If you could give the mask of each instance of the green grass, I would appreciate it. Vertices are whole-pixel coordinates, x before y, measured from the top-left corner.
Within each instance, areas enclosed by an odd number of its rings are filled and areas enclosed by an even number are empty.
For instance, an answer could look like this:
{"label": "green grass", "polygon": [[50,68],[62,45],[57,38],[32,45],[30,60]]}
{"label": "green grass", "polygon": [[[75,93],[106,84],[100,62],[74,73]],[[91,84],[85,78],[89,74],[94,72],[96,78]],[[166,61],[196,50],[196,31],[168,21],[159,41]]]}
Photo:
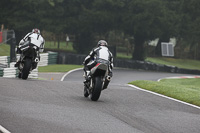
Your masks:
{"label": "green grass", "polygon": [[[168,58],[164,57],[157,57],[151,58],[153,57],[148,57],[145,61],[153,62],[153,63],[165,65],[175,66],[181,68],[189,69],[200,70],[200,61],[197,60],[183,59]],[[132,57],[132,55],[128,54],[130,55],[127,55],[123,53],[118,52],[117,54],[117,58],[124,59],[131,59]]]}
{"label": "green grass", "polygon": [[73,69],[80,68],[84,67],[81,65],[67,65],[57,64],[55,65],[42,66],[38,67],[38,71],[41,72],[67,72]]}
{"label": "green grass", "polygon": [[6,44],[0,44],[0,56],[10,56],[10,45]]}
{"label": "green grass", "polygon": [[45,48],[52,49],[59,49],[66,51],[72,52],[76,52],[75,51],[73,48],[73,43],[72,42],[68,42],[68,46],[66,43],[67,42],[60,42],[60,44],[59,48],[58,48],[58,44],[57,41],[54,45],[54,42],[50,41],[46,41],[48,42],[45,42]]}
{"label": "green grass", "polygon": [[141,88],[155,92],[161,94],[177,99],[185,102],[190,103],[195,105],[200,106],[200,78],[196,79],[166,79],[162,80],[159,82],[154,81],[138,80],[130,82],[129,84],[132,84]]}
{"label": "green grass", "polygon": [[154,63],[167,65],[176,66],[180,68],[191,69],[200,70],[200,61],[196,60],[183,59],[167,58],[163,57],[157,58],[151,58],[149,57],[145,60],[148,61],[152,62]]}
{"label": "green grass", "polygon": [[132,57],[132,55],[130,54],[128,55],[123,53],[117,52],[117,56],[116,54],[117,58],[124,59],[131,59]]}

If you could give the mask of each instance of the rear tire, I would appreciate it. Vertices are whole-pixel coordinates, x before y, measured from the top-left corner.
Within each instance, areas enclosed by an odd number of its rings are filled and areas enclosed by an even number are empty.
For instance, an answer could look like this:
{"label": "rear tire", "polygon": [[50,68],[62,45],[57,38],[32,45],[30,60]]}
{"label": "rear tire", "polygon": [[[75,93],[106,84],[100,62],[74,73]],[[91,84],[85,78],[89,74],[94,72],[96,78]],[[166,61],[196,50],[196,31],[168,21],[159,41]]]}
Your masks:
{"label": "rear tire", "polygon": [[28,58],[27,58],[24,63],[24,65],[21,76],[22,78],[22,79],[26,80],[28,77],[30,70],[32,62],[32,60]]}
{"label": "rear tire", "polygon": [[97,101],[99,98],[101,93],[102,87],[102,82],[103,84],[101,77],[95,77],[93,89],[91,95],[91,100],[93,101]]}

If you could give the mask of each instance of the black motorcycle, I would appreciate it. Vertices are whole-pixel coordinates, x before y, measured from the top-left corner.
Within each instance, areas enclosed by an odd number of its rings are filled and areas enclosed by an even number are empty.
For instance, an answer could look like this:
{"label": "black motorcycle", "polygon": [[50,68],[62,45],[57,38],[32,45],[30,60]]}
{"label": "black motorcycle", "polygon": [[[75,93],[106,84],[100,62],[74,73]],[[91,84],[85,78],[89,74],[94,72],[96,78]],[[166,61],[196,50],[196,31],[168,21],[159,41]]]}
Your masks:
{"label": "black motorcycle", "polygon": [[23,44],[23,45],[19,47],[19,51],[21,51],[18,53],[21,53],[20,59],[17,66],[19,70],[18,78],[21,78],[26,80],[28,77],[31,71],[36,68],[38,63],[40,59],[39,52],[39,47],[33,44],[28,41]]}
{"label": "black motorcycle", "polygon": [[[93,101],[97,101],[99,98],[101,94],[101,91],[107,88],[108,85],[111,79],[111,76],[108,75],[108,64],[109,64],[108,62],[103,60],[99,60],[95,67],[92,68],[90,72],[91,79],[87,82],[85,82],[84,87],[84,96],[86,97],[90,96],[90,99]],[[84,74],[85,78],[87,77]]]}

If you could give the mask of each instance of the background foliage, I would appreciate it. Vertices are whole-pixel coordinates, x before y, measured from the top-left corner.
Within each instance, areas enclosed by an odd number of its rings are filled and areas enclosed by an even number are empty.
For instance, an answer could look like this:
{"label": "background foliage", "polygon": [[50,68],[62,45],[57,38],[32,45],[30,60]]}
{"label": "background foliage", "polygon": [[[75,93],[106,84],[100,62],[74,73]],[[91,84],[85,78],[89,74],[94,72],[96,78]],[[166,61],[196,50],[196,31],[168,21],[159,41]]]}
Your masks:
{"label": "background foliage", "polygon": [[[72,36],[73,46],[78,53],[88,53],[96,44],[99,39],[106,39],[112,46],[121,46],[126,48],[128,52],[132,52],[133,59],[140,60],[144,60],[147,54],[146,55],[147,42],[156,38],[161,38],[155,50],[155,56],[160,56],[160,41],[168,41],[172,37],[176,37],[177,41],[176,50],[179,51],[185,52],[190,56],[186,56],[178,52],[177,57],[186,57],[196,59],[200,59],[200,54],[198,50],[200,47],[199,43],[200,29],[200,7],[200,0],[192,0],[188,1],[184,0],[28,0],[24,1],[20,0],[0,0],[0,24],[4,24],[6,29],[15,29],[17,42],[26,34],[31,31],[32,28],[36,27],[40,29],[45,37],[46,41],[52,39],[57,41],[58,43],[62,40],[66,38],[66,34]],[[50,32],[51,34],[48,39],[47,37]]]}

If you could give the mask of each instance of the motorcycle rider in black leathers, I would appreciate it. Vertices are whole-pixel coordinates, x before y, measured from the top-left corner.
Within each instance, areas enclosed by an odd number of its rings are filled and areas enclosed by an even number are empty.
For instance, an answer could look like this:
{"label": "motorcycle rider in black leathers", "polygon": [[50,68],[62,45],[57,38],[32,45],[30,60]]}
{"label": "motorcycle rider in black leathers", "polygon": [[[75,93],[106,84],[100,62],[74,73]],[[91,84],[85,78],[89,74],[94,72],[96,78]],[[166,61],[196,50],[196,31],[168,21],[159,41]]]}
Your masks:
{"label": "motorcycle rider in black leathers", "polygon": [[113,64],[113,56],[111,52],[109,50],[107,46],[108,46],[107,42],[104,40],[100,40],[97,45],[97,47],[93,49],[90,53],[85,59],[83,63],[84,67],[85,77],[87,79],[83,82],[85,83],[89,81],[91,77],[90,74],[90,70],[97,64],[96,59],[101,59],[105,60],[109,62],[108,70],[108,74],[111,78],[112,76],[112,70],[114,65]]}

